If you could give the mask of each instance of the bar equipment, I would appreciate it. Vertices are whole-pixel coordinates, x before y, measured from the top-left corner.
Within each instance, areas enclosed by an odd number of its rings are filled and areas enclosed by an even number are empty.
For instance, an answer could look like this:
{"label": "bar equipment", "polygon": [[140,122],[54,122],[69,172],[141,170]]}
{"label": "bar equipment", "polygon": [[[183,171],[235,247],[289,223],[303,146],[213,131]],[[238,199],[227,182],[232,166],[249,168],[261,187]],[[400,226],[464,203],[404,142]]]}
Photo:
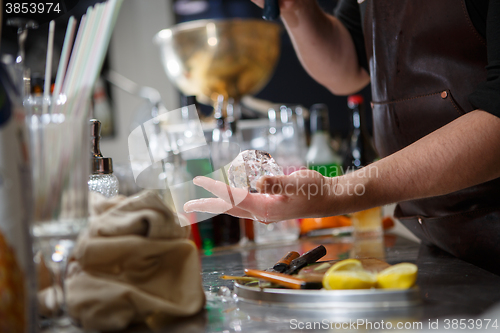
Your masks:
{"label": "bar equipment", "polygon": [[0,331],[7,332],[33,333],[37,331],[36,294],[36,279],[32,251],[32,242],[29,232],[29,226],[32,216],[32,202],[30,174],[30,159],[26,149],[28,141],[24,110],[22,106],[22,95],[17,91],[4,65],[0,65],[0,123],[0,257]]}
{"label": "bar equipment", "polygon": [[365,111],[364,104],[364,99],[362,95],[352,95],[348,97],[348,106],[351,117],[350,132],[348,136],[349,142],[349,146],[344,156],[343,167],[344,172],[354,171],[371,163],[377,159],[377,154],[372,144],[372,139],[366,127]]}
{"label": "bar equipment", "polygon": [[[45,262],[53,274],[56,299],[64,294],[63,281],[67,260],[73,248],[79,232],[86,227],[88,215],[88,186],[90,159],[89,152],[89,125],[88,118],[79,114],[58,113],[56,108],[52,110],[55,106],[63,108],[67,104],[74,104],[68,99],[59,98],[59,102],[51,109],[49,114],[33,115],[28,119],[28,126],[30,134],[30,153],[32,158],[33,168],[34,215],[32,229],[32,234],[34,238],[34,248],[36,252],[41,251]],[[64,326],[68,324],[66,316],[55,319],[54,324]],[[64,303],[64,296],[60,299]]]}
{"label": "bar equipment", "polygon": [[[268,82],[277,62],[280,49],[280,28],[278,24],[261,20],[238,19],[228,20],[205,20],[186,22],[158,32],[154,38],[154,43],[159,47],[162,63],[168,77],[185,96],[194,95],[199,102],[214,106],[215,128],[212,133],[210,150],[212,170],[218,170],[230,163],[239,152],[240,136],[236,131],[240,111],[239,102],[244,95],[256,93]],[[227,245],[236,242],[240,234],[238,219],[227,215],[212,216],[216,245]]]}
{"label": "bar equipment", "polygon": [[268,141],[268,151],[283,168],[284,173],[287,175],[299,170],[306,165],[305,157],[307,149],[304,115],[304,108],[299,105],[276,105],[275,107],[269,108],[268,112],[269,126],[267,135]]}
{"label": "bar equipment", "polygon": [[103,156],[100,150],[100,141],[101,123],[96,119],[90,119],[91,127],[92,154],[91,165],[91,173],[88,180],[89,190],[99,193],[108,198],[118,195],[118,191],[119,185],[117,177],[113,173],[113,166],[112,159]]}
{"label": "bar equipment", "polygon": [[280,15],[279,0],[265,0],[264,5],[263,14],[263,18],[266,20],[274,20],[278,19]]}
{"label": "bar equipment", "polygon": [[280,49],[280,26],[275,23],[259,20],[243,19],[233,19],[231,20],[201,20],[179,24],[169,29],[161,30],[154,38],[154,43],[159,46],[162,63],[169,79],[186,95],[195,95],[200,102],[211,105],[215,105],[220,94],[226,101],[230,98],[234,98],[235,110],[242,96],[255,93],[261,89],[269,80],[277,62]]}
{"label": "bar equipment", "polygon": [[[371,138],[366,128],[365,120],[364,99],[362,95],[352,95],[348,97],[348,107],[350,111],[351,119],[349,147],[344,157],[344,172],[347,173],[366,166],[371,163],[377,158],[377,154],[372,144]],[[375,207],[370,209],[351,214],[355,237],[374,237],[374,239],[380,238],[383,234],[382,219],[382,207]],[[378,252],[384,247],[375,242],[373,242],[373,251]],[[377,175],[377,170],[374,168],[374,174]],[[371,177],[371,169],[368,172]],[[369,248],[366,244],[364,248]],[[362,189],[363,194],[365,189]]]}
{"label": "bar equipment", "polygon": [[311,117],[311,144],[307,153],[306,158],[309,169],[317,171],[326,177],[334,177],[342,174],[341,165],[341,159],[333,149],[330,144],[328,108],[325,104],[316,104],[310,107]]}
{"label": "bar equipment", "polygon": [[31,88],[31,73],[30,69],[25,66],[25,44],[27,37],[29,29],[38,29],[38,24],[36,21],[19,18],[12,18],[7,20],[7,25],[17,27],[18,41],[19,50],[15,62],[16,68],[19,72],[18,82],[15,83],[22,89],[20,89],[22,96],[25,97],[30,94]]}

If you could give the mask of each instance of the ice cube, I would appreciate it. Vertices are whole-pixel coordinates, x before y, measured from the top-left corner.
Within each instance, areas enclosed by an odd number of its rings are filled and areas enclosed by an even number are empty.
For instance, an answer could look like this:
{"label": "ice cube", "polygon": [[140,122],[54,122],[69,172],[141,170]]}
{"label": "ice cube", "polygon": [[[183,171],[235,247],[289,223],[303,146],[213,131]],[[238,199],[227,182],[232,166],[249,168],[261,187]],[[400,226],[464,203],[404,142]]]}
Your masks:
{"label": "ice cube", "polygon": [[228,171],[229,184],[234,187],[247,189],[253,193],[257,192],[256,183],[261,177],[266,175],[273,176],[284,175],[282,168],[275,161],[270,154],[264,151],[256,150],[245,150],[236,157],[231,164]]}

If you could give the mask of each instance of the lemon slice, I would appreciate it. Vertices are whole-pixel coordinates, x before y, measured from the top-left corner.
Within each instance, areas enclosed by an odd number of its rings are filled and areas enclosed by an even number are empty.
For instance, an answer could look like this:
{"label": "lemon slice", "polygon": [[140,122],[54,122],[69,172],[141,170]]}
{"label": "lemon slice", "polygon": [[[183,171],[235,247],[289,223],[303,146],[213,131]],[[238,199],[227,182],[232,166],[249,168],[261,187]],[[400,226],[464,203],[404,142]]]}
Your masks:
{"label": "lemon slice", "polygon": [[364,270],[361,261],[354,259],[347,259],[334,264],[325,274],[323,278],[323,287],[330,290],[337,289],[368,289],[374,287],[377,281],[376,276]]}
{"label": "lemon slice", "polygon": [[343,260],[336,263],[328,270],[326,274],[336,271],[346,271],[363,270],[363,267],[361,261],[356,259],[345,259],[347,260]]}
{"label": "lemon slice", "polygon": [[363,270],[357,270],[353,271],[341,271],[333,272],[329,275],[325,275],[323,279],[323,287],[330,290],[339,289],[370,289],[376,285],[377,280],[375,275]]}
{"label": "lemon slice", "polygon": [[411,287],[415,284],[417,277],[418,268],[415,264],[407,263],[400,263],[387,268],[377,274],[377,284],[379,288],[390,289],[407,289]]}

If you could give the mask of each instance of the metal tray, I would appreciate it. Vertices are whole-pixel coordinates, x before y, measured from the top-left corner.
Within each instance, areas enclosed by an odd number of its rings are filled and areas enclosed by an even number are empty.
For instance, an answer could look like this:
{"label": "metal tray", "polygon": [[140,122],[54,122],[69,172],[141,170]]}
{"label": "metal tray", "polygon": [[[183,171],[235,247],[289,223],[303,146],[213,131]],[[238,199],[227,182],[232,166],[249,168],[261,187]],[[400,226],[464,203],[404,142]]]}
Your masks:
{"label": "metal tray", "polygon": [[234,287],[234,291],[240,301],[258,303],[273,306],[292,308],[334,308],[368,310],[367,309],[379,310],[383,308],[393,308],[415,306],[421,304],[420,289],[416,286],[406,290],[393,290],[375,289],[353,290],[300,290],[273,288],[264,288],[249,286],[235,282]]}

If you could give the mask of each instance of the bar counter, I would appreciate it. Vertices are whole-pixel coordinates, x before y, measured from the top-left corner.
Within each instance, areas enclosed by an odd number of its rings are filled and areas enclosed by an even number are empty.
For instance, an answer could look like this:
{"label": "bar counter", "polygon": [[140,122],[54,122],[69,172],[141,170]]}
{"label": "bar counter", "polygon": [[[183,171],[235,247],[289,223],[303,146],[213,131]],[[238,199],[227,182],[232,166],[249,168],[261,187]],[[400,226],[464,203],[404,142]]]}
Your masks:
{"label": "bar counter", "polygon": [[[265,269],[271,267],[280,258],[289,251],[304,252],[322,244],[327,248],[328,254],[323,260],[344,259],[355,254],[356,246],[351,237],[328,237],[302,238],[294,242],[257,245],[250,243],[246,246],[237,246],[215,249],[211,255],[201,255],[203,284],[207,297],[207,303],[204,311],[198,315],[181,321],[175,321],[157,331],[162,332],[259,332],[302,331],[298,328],[304,327],[304,331],[312,331],[305,326],[314,322],[353,322],[361,319],[372,322],[411,323],[422,322],[422,327],[415,326],[415,330],[421,331],[429,329],[429,325],[439,318],[439,327],[443,330],[444,318],[470,319],[492,314],[500,316],[499,308],[490,313],[492,306],[500,301],[500,277],[456,258],[434,247],[416,243],[405,238],[390,233],[385,235],[383,253],[387,262],[391,264],[409,262],[417,264],[419,269],[417,284],[420,290],[422,301],[420,305],[379,310],[357,311],[337,309],[318,309],[310,310],[279,307],[242,301],[235,298],[233,292],[234,282],[220,279],[222,275],[243,275],[244,268]],[[144,328],[135,327],[126,332],[144,332]],[[356,330],[367,331],[366,326]]]}
{"label": "bar counter", "polygon": [[[491,327],[495,321],[500,326],[500,276],[494,274],[456,258],[435,247],[417,243],[401,236],[389,233],[384,235],[382,253],[377,249],[369,249],[365,254],[382,254],[390,265],[405,262],[415,263],[418,267],[417,285],[420,291],[421,301],[420,305],[385,309],[351,310],[339,308],[321,308],[315,309],[291,308],[238,300],[233,293],[234,285],[232,281],[220,279],[222,275],[242,276],[245,268],[259,269],[263,270],[273,266],[276,261],[289,251],[305,252],[321,244],[327,248],[327,255],[320,260],[345,259],[368,249],[359,247],[360,243],[349,237],[326,237],[304,238],[291,242],[279,242],[272,244],[259,244],[249,243],[244,246],[233,246],[214,249],[213,254],[200,256],[203,285],[207,299],[205,309],[197,315],[182,319],[166,319],[162,322],[156,323],[152,330],[144,325],[136,325],[119,332],[135,333],[162,332],[174,333],[217,332],[291,332],[334,331],[333,327],[326,328],[325,323],[351,323],[363,320],[372,324],[390,322],[394,325],[390,331],[398,331],[395,326],[399,323],[422,326],[413,326],[413,331],[445,332],[456,331],[468,331],[469,320],[474,320],[474,325],[481,323],[483,327],[474,331],[489,332],[499,332],[500,327],[495,328]],[[345,331],[385,331],[387,330],[360,326],[345,326]],[[451,329],[452,319],[464,319],[465,329]],[[73,327],[54,331],[47,327],[41,332],[82,332],[79,328]],[[439,321],[439,330],[428,326]],[[313,325],[317,324],[316,329],[308,329],[306,325]],[[488,320],[491,329],[484,329]],[[451,318],[447,328],[445,318]]]}

